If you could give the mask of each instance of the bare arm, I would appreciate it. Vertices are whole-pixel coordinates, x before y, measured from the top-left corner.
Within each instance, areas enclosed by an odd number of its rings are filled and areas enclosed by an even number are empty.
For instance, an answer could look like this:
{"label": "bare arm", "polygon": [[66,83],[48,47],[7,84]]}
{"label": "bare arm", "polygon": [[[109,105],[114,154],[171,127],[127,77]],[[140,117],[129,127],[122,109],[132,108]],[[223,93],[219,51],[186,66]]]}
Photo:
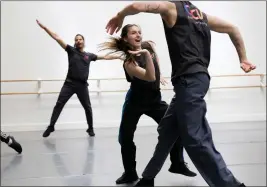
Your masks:
{"label": "bare arm", "polygon": [[146,69],[139,67],[136,63],[132,62],[126,62],[124,66],[128,74],[132,77],[134,76],[142,80],[148,81],[152,81],[152,82],[156,80],[155,74],[155,70],[153,62],[149,52],[146,50],[141,50],[145,52],[144,53],[146,58]]}
{"label": "bare arm", "polygon": [[168,7],[166,3],[167,2],[161,1],[153,1],[149,2],[150,1],[146,2],[135,2],[127,6],[117,14],[125,17],[129,15],[134,15],[143,12],[159,14],[164,15],[168,12]]}
{"label": "bare arm", "polygon": [[207,15],[208,23],[209,26],[211,30],[220,33],[224,33],[228,34],[231,40],[237,51],[239,57],[240,63],[247,61],[246,51],[243,39],[240,32],[238,28],[232,24],[214,16]]}
{"label": "bare arm", "polygon": [[148,13],[160,14],[163,20],[164,19],[168,26],[169,26],[173,25],[174,21],[172,18],[177,17],[176,7],[175,7],[174,3],[169,2],[165,1],[148,1],[146,2],[135,2],[127,6],[123,9],[114,17],[110,20],[106,26],[107,32],[111,34],[111,35],[115,32],[117,33],[120,29],[122,26],[125,17],[130,15],[134,15],[142,12],[147,13]]}
{"label": "bare arm", "polygon": [[53,32],[45,26],[42,24],[37,20],[36,20],[39,26],[47,32],[52,38],[58,42],[63,49],[66,49],[66,45],[67,46],[65,42],[55,33]]}
{"label": "bare arm", "polygon": [[97,60],[116,60],[114,59],[125,60],[119,56],[113,55],[97,55]]}

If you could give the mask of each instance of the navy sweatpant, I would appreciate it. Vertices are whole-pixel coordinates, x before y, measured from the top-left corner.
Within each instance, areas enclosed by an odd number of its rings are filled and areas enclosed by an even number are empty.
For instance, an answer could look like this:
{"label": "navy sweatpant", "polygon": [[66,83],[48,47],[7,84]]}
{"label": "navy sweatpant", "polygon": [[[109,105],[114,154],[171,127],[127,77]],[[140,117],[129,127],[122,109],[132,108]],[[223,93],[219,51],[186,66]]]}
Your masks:
{"label": "navy sweatpant", "polygon": [[209,88],[210,80],[208,75],[204,73],[195,73],[197,74],[188,75],[181,77],[174,86],[175,96],[174,96],[166,113],[159,125],[158,130],[159,134],[158,141],[154,154],[143,173],[143,178],[154,179],[161,169],[169,153],[177,138],[181,138],[183,146],[184,146],[189,156],[196,167],[209,186],[224,187],[230,187],[239,186],[240,182],[236,179],[226,165],[220,153],[216,149],[213,142],[211,129],[205,116],[206,114],[206,103],[204,98]]}

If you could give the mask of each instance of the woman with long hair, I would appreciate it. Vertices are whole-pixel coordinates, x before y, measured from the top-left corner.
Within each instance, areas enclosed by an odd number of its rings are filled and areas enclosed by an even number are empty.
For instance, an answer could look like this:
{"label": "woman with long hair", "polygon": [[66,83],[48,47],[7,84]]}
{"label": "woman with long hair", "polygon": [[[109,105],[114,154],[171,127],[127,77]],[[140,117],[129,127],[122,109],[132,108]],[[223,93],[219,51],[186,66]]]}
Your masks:
{"label": "woman with long hair", "polygon": [[[136,170],[136,147],[133,140],[135,131],[140,117],[144,114],[152,118],[159,124],[166,111],[168,108],[168,104],[162,100],[160,88],[160,83],[165,84],[164,80],[161,76],[158,57],[157,56],[154,45],[152,41],[142,41],[142,35],[140,27],[134,24],[128,24],[123,27],[120,37],[111,37],[109,41],[100,44],[100,50],[109,50],[108,54],[115,54],[124,60],[123,66],[127,81],[131,83],[130,89],[128,90],[122,112],[122,116],[119,133],[119,141],[121,148],[122,159],[125,171],[121,177],[117,179],[116,183],[118,184],[129,183],[138,180],[138,176]],[[171,165],[169,171],[173,173],[177,173],[192,177],[197,175],[188,169],[187,165],[184,161],[183,152],[183,146],[178,138],[170,153]]]}

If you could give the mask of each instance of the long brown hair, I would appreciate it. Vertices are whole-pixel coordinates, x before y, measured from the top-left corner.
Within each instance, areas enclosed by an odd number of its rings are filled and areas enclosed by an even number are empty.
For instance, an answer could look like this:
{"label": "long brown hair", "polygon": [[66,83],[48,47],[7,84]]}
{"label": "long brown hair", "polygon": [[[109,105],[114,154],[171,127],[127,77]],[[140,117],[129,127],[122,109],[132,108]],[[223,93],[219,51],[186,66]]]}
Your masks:
{"label": "long brown hair", "polygon": [[142,49],[147,49],[150,53],[151,55],[155,55],[155,52],[152,46],[151,47],[151,43],[155,44],[156,43],[150,40],[146,40],[148,41],[143,41],[141,45]]}
{"label": "long brown hair", "polygon": [[121,54],[119,55],[122,59],[123,58],[128,61],[128,60],[133,61],[134,59],[132,55],[127,51],[130,50],[131,50],[131,45],[123,40],[125,39],[123,38],[127,37],[128,32],[131,27],[135,26],[139,27],[138,25],[134,24],[126,24],[122,29],[120,37],[113,37],[115,36],[109,37],[109,41],[102,43],[98,45],[99,51],[110,50],[110,52],[106,55],[113,54]]}

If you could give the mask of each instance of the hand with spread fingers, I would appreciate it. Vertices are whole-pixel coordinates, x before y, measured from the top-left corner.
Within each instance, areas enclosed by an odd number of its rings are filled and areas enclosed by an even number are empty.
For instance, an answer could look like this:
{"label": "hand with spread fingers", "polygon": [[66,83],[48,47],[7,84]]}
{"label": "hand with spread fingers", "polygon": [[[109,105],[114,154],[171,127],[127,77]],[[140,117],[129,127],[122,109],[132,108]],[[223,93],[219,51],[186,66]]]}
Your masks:
{"label": "hand with spread fingers", "polygon": [[107,25],[106,26],[106,32],[110,34],[111,35],[113,35],[115,31],[116,34],[121,28],[124,20],[124,17],[119,15],[118,13],[117,15],[110,19]]}
{"label": "hand with spread fingers", "polygon": [[167,85],[168,83],[161,74],[160,79],[160,81],[163,86]]}

